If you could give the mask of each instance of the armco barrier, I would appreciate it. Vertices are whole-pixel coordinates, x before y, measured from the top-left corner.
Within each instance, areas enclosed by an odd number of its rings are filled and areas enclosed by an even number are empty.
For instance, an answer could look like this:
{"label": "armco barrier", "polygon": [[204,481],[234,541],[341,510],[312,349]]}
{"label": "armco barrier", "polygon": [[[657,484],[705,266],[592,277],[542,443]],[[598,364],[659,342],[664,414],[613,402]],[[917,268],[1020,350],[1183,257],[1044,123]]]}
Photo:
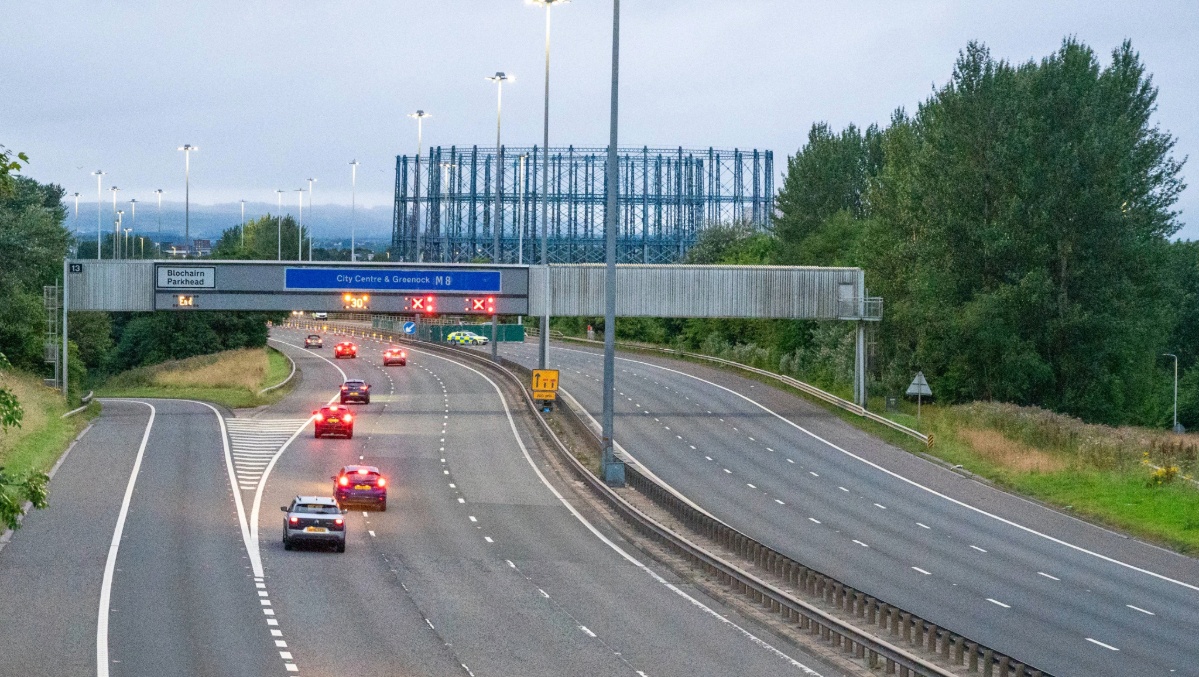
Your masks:
{"label": "armco barrier", "polygon": [[[794,378],[725,359],[701,354],[642,344],[621,344],[631,349],[664,353],[692,359],[705,360],[771,378],[835,406],[920,440],[929,448],[933,445],[933,437],[869,411],[863,407]],[[562,337],[566,340],[603,346],[603,341],[598,341],[574,337]]]}
{"label": "armco barrier", "polygon": [[[886,675],[946,677],[963,674],[979,674],[991,677],[1053,677],[1046,673],[845,584],[828,575],[803,565],[695,508],[630,465],[625,468],[627,483],[670,514],[691,532],[732,552],[755,570],[751,572],[725,560],[651,518],[606,485],[571,454],[541,416],[535,416],[575,475],[641,532],[676,551],[712,577],[845,654]],[[527,369],[505,360],[497,366],[481,353],[433,344],[429,348],[448,352],[501,370],[519,386],[529,407],[537,412],[524,380],[512,372]],[[311,328],[391,341],[411,341],[406,335],[374,328],[294,321],[287,323],[295,328]],[[563,402],[559,406],[585,429],[578,414]]]}

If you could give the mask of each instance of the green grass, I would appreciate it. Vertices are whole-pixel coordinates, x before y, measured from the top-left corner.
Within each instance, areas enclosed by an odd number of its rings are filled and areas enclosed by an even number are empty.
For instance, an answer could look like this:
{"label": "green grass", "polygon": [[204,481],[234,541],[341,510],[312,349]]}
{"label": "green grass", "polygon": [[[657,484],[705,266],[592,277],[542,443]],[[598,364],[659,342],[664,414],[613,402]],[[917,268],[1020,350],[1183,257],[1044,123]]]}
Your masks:
{"label": "green grass", "polygon": [[16,395],[25,413],[22,425],[0,434],[0,465],[13,474],[33,470],[47,473],[70,443],[99,411],[99,404],[93,403],[86,410],[66,419],[61,416],[68,410],[64,399],[58,392],[44,386],[36,376],[10,371],[0,374],[0,386],[8,389]]}
{"label": "green grass", "polygon": [[291,371],[291,363],[283,354],[272,348],[229,351],[135,369],[114,376],[96,390],[97,397],[189,399],[210,402],[230,408],[248,408],[272,404],[287,394],[294,386],[295,380],[282,387],[263,393],[259,391],[284,381]]}

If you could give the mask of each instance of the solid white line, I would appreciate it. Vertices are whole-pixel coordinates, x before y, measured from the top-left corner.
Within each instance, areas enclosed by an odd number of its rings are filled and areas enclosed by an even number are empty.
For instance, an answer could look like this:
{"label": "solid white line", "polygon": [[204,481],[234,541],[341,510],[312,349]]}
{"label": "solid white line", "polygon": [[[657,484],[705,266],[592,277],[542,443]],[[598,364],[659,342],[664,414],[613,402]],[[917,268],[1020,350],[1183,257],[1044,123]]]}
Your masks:
{"label": "solid white line", "polygon": [[[1195,591],[1199,591],[1199,585],[1193,585],[1119,560],[1090,550],[1036,530],[949,496],[857,455],[821,437],[752,399],[729,388],[690,374],[651,363],[627,358],[617,357],[616,359],[655,368],[699,381],[729,393],[742,399],[812,438],[845,455],[911,486],[965,509],[1070,549],[1139,573]],[[556,349],[596,356],[588,351],[560,347]]]}
{"label": "solid white line", "polygon": [[984,549],[975,545],[971,545],[970,547],[975,550],[980,552],[985,553],[988,551]]}
{"label": "solid white line", "polygon": [[853,542],[863,547],[870,547],[865,543],[855,539]]}
{"label": "solid white line", "polygon": [[1087,641],[1112,651],[1121,651],[1117,647],[1104,643],[1089,637],[1086,638],[1086,642]]}
{"label": "solid white line", "polygon": [[778,499],[774,499],[776,503],[780,504],[781,505],[785,505],[785,501],[784,503],[783,501]]}
{"label": "solid white line", "polygon": [[992,598],[987,598],[987,601],[1006,609],[1012,608],[1008,605]]}
{"label": "solid white line", "polygon": [[816,524],[822,524],[822,523],[819,519],[809,517],[808,519],[812,522]]}
{"label": "solid white line", "polygon": [[930,572],[918,567],[913,566],[912,569],[922,574],[927,575],[931,575],[931,573]]}
{"label": "solid white line", "polygon": [[874,503],[875,506],[881,509],[885,510],[887,509],[886,506],[882,505],[878,503]]}
{"label": "solid white line", "polygon": [[1155,613],[1132,605],[1130,604],[1125,605],[1129,608],[1147,615],[1153,616],[1157,615]]}
{"label": "solid white line", "polygon": [[585,626],[580,624],[579,629],[583,632],[593,638],[598,637],[595,633]]}
{"label": "solid white line", "polygon": [[1061,579],[1059,578],[1043,572],[1042,572],[1037,571],[1038,575],[1042,576],[1049,579],[1056,581],[1060,581]]}
{"label": "solid white line", "polygon": [[96,659],[97,677],[109,677],[109,662],[108,631],[111,599],[111,590],[120,543],[135,485],[156,413],[155,407],[147,402],[130,400],[150,408],[150,414],[124,494],[108,553],[102,578],[97,620],[96,643]]}
{"label": "solid white line", "polygon": [[917,522],[917,525],[922,528],[926,529],[930,529],[932,528],[922,523]]}
{"label": "solid white line", "polygon": [[631,564],[643,571],[657,582],[719,622],[726,623],[753,643],[785,661],[805,674],[815,677],[821,677],[816,672],[699,601],[652,570],[608,538],[586,519],[548,480],[534,462],[523,440],[520,436],[507,401],[499,387],[489,376],[467,365],[430,353],[424,354],[440,359],[475,373],[491,384],[500,399],[509,423],[511,431],[527,462],[542,483],[577,520],[598,539]]}

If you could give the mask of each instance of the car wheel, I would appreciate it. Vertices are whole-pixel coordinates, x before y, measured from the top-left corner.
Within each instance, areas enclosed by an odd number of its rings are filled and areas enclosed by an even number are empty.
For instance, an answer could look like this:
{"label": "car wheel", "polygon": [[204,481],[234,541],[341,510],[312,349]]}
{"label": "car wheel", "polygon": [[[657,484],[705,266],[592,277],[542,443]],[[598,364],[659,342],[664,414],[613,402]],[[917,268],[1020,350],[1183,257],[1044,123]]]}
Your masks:
{"label": "car wheel", "polygon": [[293,550],[293,545],[291,541],[285,536],[284,536],[282,540],[283,544],[285,550],[289,551]]}
{"label": "car wheel", "polygon": [[345,543],[346,542],[342,541],[336,544],[336,552],[340,553],[344,553],[346,549]]}
{"label": "car wheel", "polygon": [[364,400],[364,404],[370,405],[370,398],[368,397]]}

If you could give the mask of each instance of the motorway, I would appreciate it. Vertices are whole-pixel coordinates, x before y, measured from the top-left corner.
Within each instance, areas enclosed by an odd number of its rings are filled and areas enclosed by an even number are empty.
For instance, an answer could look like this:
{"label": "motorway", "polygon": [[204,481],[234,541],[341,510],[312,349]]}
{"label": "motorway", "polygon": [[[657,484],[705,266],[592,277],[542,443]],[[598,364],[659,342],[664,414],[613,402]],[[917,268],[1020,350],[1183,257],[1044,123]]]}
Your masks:
{"label": "motorway", "polygon": [[[51,507],[31,514],[0,556],[0,676],[346,675],[617,675],[842,674],[646,561],[606,525],[589,521],[575,505],[574,487],[546,472],[538,449],[527,448],[520,416],[510,417],[499,391],[481,371],[414,349],[406,367],[382,368],[377,344],[363,345],[361,359],[331,361],[331,350],[304,351],[301,333],[275,330],[275,345],[297,359],[303,381],[279,403],[258,411],[226,412],[199,402],[111,400],[71,451],[51,483]],[[379,466],[390,481],[388,511],[348,513],[348,546],[345,555],[317,549],[283,551],[279,507],[298,494],[329,494],[338,467],[358,461]],[[357,376],[373,384],[372,404],[353,406],[358,414],[354,439],[313,439],[309,414],[332,397],[343,379]]]}
{"label": "motorway", "polygon": [[[617,360],[615,441],[641,465],[720,519],[772,547],[866,592],[1059,676],[1199,674],[1199,562],[1131,539],[1000,491],[885,444],[854,429],[822,409],[758,382],[723,371],[667,358],[622,355]],[[561,385],[597,420],[601,415],[602,360],[598,349],[554,342],[548,365],[561,371]],[[530,367],[536,366],[537,344],[500,344],[501,355]]]}

